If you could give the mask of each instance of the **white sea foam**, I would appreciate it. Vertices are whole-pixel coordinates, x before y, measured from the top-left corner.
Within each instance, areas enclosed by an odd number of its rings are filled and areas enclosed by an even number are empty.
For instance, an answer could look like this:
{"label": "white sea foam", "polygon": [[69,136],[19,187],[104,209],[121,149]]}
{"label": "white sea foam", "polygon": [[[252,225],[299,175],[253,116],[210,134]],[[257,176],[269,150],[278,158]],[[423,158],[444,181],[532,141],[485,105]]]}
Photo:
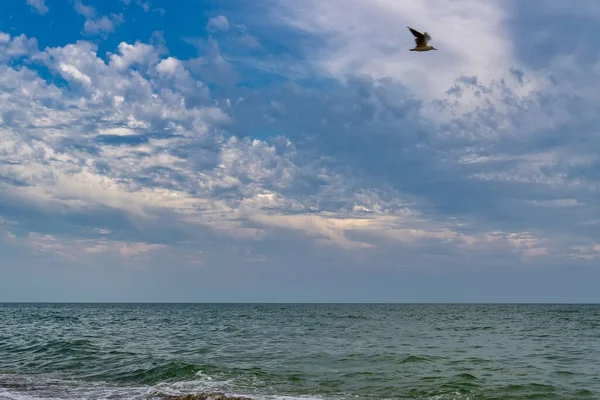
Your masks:
{"label": "white sea foam", "polygon": [[218,380],[204,373],[199,373],[198,379],[171,383],[160,383],[155,385],[139,386],[118,386],[104,382],[89,382],[78,380],[64,380],[43,376],[25,376],[0,374],[0,400],[97,400],[120,399],[143,400],[157,400],[162,399],[166,396],[174,396],[203,393],[222,393],[228,396],[236,396],[259,400],[325,400],[325,398],[317,396],[290,396],[260,393],[245,393],[235,389],[232,380]]}

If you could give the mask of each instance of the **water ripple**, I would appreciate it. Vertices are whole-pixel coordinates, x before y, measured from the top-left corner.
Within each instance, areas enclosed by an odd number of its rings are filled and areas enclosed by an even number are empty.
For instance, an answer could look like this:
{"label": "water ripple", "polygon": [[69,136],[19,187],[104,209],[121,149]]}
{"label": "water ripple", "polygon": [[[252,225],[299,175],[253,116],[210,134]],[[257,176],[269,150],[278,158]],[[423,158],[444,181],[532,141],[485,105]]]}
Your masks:
{"label": "water ripple", "polygon": [[325,305],[225,304],[198,305],[132,304],[0,304],[0,399],[82,398],[91,399],[123,398],[138,399],[236,399],[236,397],[276,399],[593,399],[600,395],[600,343],[597,330],[600,325],[600,307],[588,305]]}

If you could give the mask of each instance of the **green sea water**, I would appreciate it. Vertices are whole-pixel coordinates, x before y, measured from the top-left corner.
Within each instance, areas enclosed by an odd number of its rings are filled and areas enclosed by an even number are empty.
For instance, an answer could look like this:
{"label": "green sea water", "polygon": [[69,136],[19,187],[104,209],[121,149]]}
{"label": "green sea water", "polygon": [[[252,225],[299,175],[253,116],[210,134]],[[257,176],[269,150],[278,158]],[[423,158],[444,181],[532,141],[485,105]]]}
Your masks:
{"label": "green sea water", "polygon": [[300,305],[254,304],[0,304],[0,399],[186,399],[218,398],[218,394],[264,399],[600,399],[600,305],[429,305],[407,304],[390,305],[312,304]]}

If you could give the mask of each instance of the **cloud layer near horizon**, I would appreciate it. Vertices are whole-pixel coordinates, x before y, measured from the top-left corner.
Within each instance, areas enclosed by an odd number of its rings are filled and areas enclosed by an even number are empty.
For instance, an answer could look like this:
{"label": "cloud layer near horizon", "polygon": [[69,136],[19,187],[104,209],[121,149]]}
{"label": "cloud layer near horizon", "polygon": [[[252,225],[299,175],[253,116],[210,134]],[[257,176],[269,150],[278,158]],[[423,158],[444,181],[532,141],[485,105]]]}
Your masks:
{"label": "cloud layer near horizon", "polygon": [[[77,0],[72,11],[84,19],[79,36],[63,44],[41,47],[33,34],[0,32],[0,251],[8,255],[0,266],[7,273],[26,263],[96,267],[108,265],[141,270],[165,264],[175,271],[190,268],[225,276],[243,268],[291,270],[305,263],[315,269],[341,263],[349,270],[418,268],[424,270],[472,268],[592,267],[600,263],[599,151],[597,58],[589,58],[592,39],[584,47],[543,50],[561,31],[530,31],[544,64],[519,50],[511,25],[524,29],[520,19],[544,19],[558,15],[583,24],[587,15],[572,15],[555,1],[553,10],[534,12],[516,4],[430,1],[417,5],[384,0],[336,2],[307,0],[293,3],[274,0],[260,4],[268,8],[266,25],[258,26],[259,15],[214,10],[197,36],[179,36],[193,51],[173,52],[166,38],[169,25],[144,40],[116,40],[116,46],[101,51],[102,41],[131,25],[127,12],[147,13],[151,6],[134,9],[129,3],[110,11]],[[429,29],[440,51],[415,55],[406,51],[412,44],[404,25]],[[32,16],[50,18],[54,10],[43,2],[26,1],[23,6]],[[152,18],[168,18],[166,9]]]}

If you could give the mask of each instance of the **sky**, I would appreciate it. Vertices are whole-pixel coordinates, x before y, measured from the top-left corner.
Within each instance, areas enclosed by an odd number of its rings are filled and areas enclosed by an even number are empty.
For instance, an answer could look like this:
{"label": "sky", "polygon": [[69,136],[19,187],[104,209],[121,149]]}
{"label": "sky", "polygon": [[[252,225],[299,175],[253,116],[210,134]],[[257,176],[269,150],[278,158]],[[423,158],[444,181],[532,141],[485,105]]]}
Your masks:
{"label": "sky", "polygon": [[[600,45],[600,4],[595,0],[564,1],[388,0],[3,0],[0,22],[0,301],[223,302],[600,302]],[[406,26],[429,32],[438,51],[409,52],[415,41]]]}

